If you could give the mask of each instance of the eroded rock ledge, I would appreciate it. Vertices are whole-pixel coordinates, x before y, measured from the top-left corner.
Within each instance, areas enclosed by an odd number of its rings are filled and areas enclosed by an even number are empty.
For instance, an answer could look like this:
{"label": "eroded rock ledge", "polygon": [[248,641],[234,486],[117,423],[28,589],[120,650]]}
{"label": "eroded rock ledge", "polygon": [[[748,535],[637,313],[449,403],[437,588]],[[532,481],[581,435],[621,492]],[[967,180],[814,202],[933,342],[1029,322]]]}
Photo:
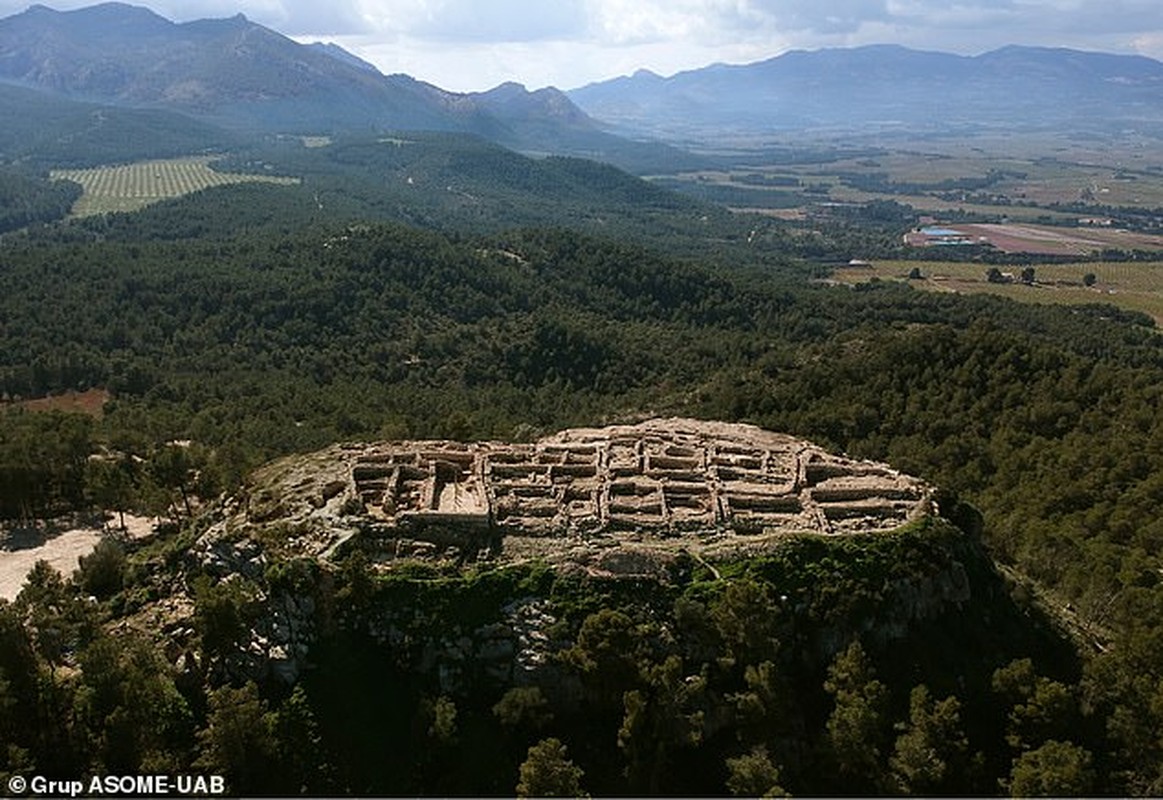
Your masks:
{"label": "eroded rock ledge", "polygon": [[566,430],[533,443],[406,441],[341,446],[277,462],[256,473],[251,494],[228,510],[221,529],[291,524],[290,548],[304,554],[325,555],[354,538],[380,555],[381,562],[414,558],[511,561],[537,557],[620,574],[652,574],[656,556],[683,549],[700,556],[739,555],[765,548],[773,538],[792,533],[840,534],[889,531],[931,510],[931,487],[884,465],[833,455],[805,441],[748,425],[670,418],[617,426]]}

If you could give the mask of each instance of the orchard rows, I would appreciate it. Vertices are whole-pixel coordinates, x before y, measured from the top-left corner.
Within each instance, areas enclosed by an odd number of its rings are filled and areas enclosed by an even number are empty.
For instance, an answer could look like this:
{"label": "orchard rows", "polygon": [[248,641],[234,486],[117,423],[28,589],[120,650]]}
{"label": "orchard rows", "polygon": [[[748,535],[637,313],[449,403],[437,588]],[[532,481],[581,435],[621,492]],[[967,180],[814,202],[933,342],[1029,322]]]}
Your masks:
{"label": "orchard rows", "polygon": [[75,215],[80,216],[117,211],[134,210],[150,203],[187,194],[215,186],[243,182],[293,183],[293,179],[269,176],[222,173],[209,168],[210,156],[150,161],[125,165],[53,171],[52,178],[72,180],[83,186],[84,194],[73,209]]}

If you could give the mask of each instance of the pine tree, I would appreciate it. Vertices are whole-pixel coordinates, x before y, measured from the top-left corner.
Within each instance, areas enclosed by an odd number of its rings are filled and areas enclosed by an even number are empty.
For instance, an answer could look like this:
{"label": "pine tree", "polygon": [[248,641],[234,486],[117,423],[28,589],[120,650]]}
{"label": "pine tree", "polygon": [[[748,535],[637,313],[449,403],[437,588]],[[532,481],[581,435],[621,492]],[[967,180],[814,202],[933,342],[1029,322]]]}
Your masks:
{"label": "pine tree", "polygon": [[950,786],[948,777],[955,771],[967,748],[967,741],[961,729],[959,702],[954,696],[935,702],[926,686],[920,684],[911,691],[909,719],[896,741],[893,755],[890,759],[891,770],[898,789],[904,794],[927,794],[942,793],[941,788]]}
{"label": "pine tree", "polygon": [[588,797],[580,785],[585,772],[567,758],[567,748],[557,738],[547,738],[530,747],[525,761],[520,767],[520,779],[516,787],[516,795],[523,798],[536,797]]}
{"label": "pine tree", "polygon": [[838,655],[829,669],[824,689],[834,697],[834,706],[826,724],[825,742],[827,755],[836,769],[841,791],[868,794],[876,793],[883,782],[882,756],[886,722],[885,713],[888,691],[884,684],[875,678],[866,654],[859,642],[855,642]]}

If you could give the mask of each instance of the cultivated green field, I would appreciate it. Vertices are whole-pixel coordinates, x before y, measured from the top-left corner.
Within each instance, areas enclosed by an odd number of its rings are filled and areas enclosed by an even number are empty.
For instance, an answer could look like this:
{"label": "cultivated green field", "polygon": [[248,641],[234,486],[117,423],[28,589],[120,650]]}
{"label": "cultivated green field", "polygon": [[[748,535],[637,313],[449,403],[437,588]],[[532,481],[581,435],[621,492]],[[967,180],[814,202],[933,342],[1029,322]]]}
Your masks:
{"label": "cultivated green field", "polygon": [[[1109,303],[1118,307],[1148,314],[1163,327],[1163,262],[1094,262],[1070,264],[1035,265],[1035,285],[1016,283],[989,283],[985,276],[987,266],[976,263],[898,261],[880,261],[871,268],[842,268],[833,274],[833,279],[846,283],[862,283],[873,279],[906,281],[913,267],[921,270],[923,279],[907,281],[920,290],[966,293],[988,293],[1012,298],[1021,302],[1075,305],[1094,303]],[[1092,272],[1097,279],[1092,287],[1083,286],[1083,277]],[[1007,268],[1002,272],[1020,273],[1020,267]]]}
{"label": "cultivated green field", "polygon": [[153,203],[215,186],[247,182],[262,182],[280,184],[298,183],[297,179],[261,175],[224,173],[213,170],[209,165],[214,158],[206,156],[139,162],[134,164],[69,170],[53,170],[51,178],[72,180],[80,184],[85,191],[72,210],[73,216],[86,216],[106,213],[134,211]]}

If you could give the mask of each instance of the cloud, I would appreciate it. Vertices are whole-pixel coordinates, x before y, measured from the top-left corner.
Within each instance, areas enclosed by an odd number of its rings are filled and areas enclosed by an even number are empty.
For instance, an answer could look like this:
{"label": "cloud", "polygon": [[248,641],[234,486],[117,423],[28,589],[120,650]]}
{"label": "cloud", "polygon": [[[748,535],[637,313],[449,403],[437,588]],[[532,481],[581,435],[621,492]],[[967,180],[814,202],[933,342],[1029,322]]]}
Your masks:
{"label": "cloud", "polygon": [[1132,43],[1135,53],[1156,59],[1163,59],[1163,31],[1146,34],[1136,37]]}
{"label": "cloud", "polygon": [[[498,42],[575,41],[613,47],[670,41],[673,45],[728,45],[774,37],[780,40],[794,36],[808,43],[830,37],[857,37],[874,30],[883,34],[895,31],[918,38],[924,31],[946,40],[961,33],[963,40],[983,31],[1018,42],[1051,35],[1092,36],[1126,34],[1125,46],[1129,48],[1133,38],[1163,29],[1157,0],[931,0],[328,0],[132,0],[178,22],[207,17],[228,17],[241,12],[256,21],[290,35],[376,35],[386,42],[401,35],[436,42]],[[14,14],[26,8],[27,0],[0,0],[0,15]],[[90,4],[96,0],[47,0],[52,7],[65,10]]]}
{"label": "cloud", "polygon": [[161,14],[176,21],[187,21],[204,18],[221,18],[243,13],[252,20],[288,35],[311,33],[322,35],[364,33],[371,32],[372,28],[356,2],[351,1],[318,3],[298,0],[147,0],[148,5]]}
{"label": "cloud", "polygon": [[[397,16],[397,24],[407,33],[439,40],[489,42],[518,42],[575,38],[588,25],[585,4],[579,0],[492,0],[486,3],[472,0],[430,0],[410,3],[418,13],[410,16]],[[381,2],[368,5],[386,6],[403,4]]]}
{"label": "cloud", "polygon": [[866,24],[888,22],[891,15],[888,0],[837,0],[825,3],[818,0],[789,0],[783,3],[776,0],[754,3],[758,11],[768,18],[773,26],[783,30],[824,34],[854,33]]}
{"label": "cloud", "polygon": [[595,39],[614,46],[625,46],[664,41],[697,41],[715,38],[717,31],[732,27],[731,21],[739,11],[739,4],[730,0],[590,0],[587,5],[590,35]]}

